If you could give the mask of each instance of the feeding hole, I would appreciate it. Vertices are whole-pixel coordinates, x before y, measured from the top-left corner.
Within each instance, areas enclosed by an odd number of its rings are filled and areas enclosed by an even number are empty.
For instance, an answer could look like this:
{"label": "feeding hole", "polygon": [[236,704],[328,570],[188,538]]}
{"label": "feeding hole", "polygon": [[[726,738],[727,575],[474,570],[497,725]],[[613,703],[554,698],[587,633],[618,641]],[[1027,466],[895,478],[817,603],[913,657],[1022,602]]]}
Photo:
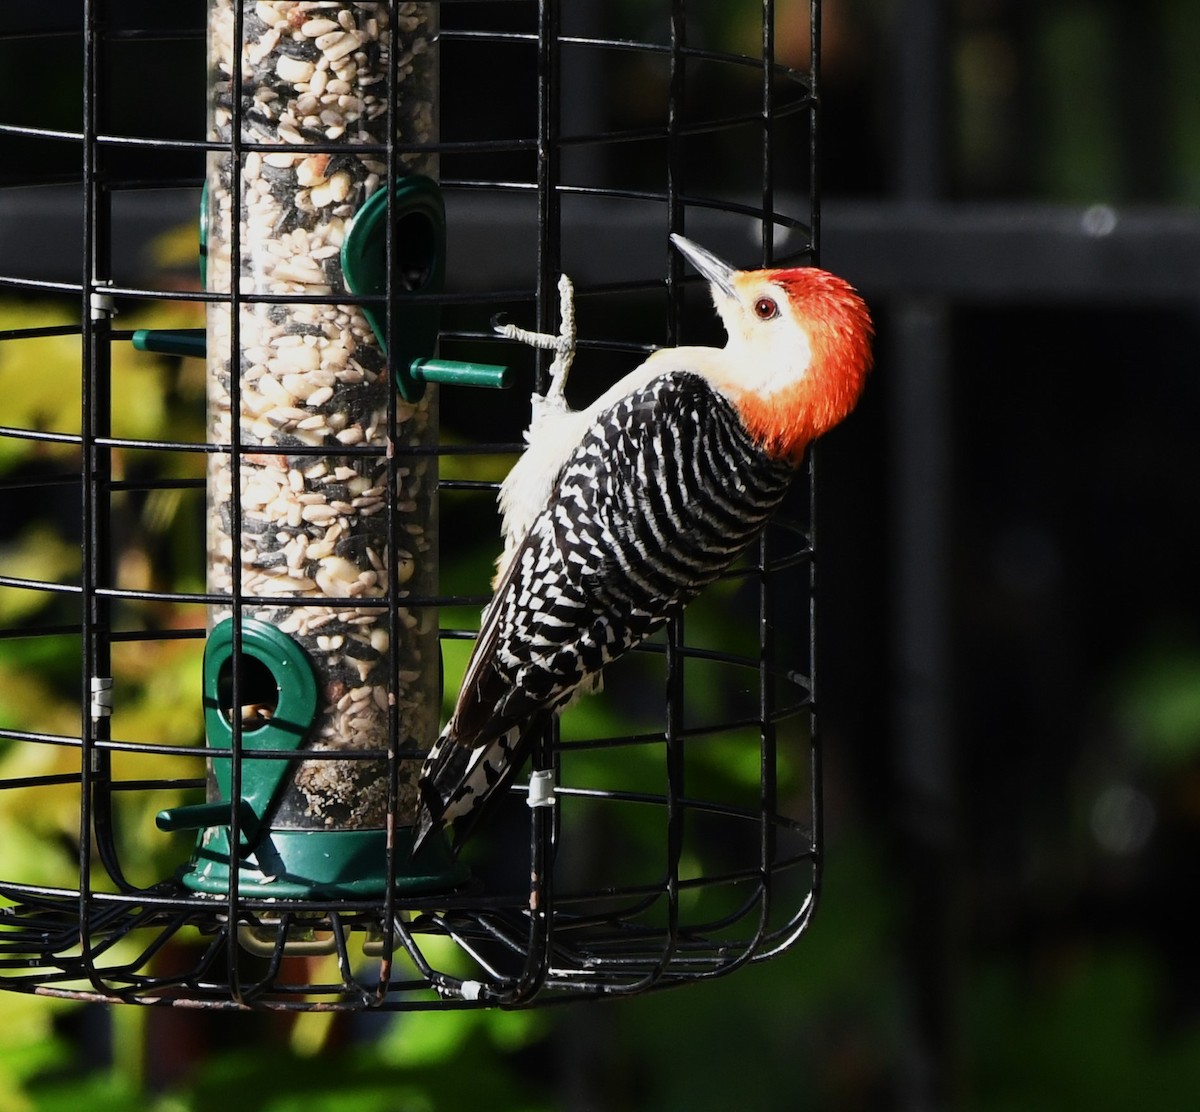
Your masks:
{"label": "feeding hole", "polygon": [[[240,705],[240,718],[243,731],[251,731],[263,727],[276,713],[280,697],[279,687],[270,669],[258,658],[240,653],[236,658],[238,686],[237,700]],[[232,728],[234,701],[234,659],[232,655],[222,666],[218,676],[217,689],[219,704],[224,719]]]}
{"label": "feeding hole", "polygon": [[396,267],[395,272],[400,288],[407,292],[418,292],[426,285],[433,270],[436,243],[434,224],[425,213],[409,212],[399,217],[394,237],[396,256]]}

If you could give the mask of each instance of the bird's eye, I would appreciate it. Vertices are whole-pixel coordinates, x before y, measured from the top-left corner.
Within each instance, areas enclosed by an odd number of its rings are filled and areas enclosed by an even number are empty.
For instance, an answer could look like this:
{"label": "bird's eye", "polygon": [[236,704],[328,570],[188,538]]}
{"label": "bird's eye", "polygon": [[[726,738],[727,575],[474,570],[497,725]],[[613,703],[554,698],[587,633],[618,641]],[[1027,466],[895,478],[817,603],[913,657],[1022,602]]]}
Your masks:
{"label": "bird's eye", "polygon": [[779,312],[776,302],[771,298],[763,296],[757,299],[754,305],[754,311],[759,320],[767,321],[777,316]]}

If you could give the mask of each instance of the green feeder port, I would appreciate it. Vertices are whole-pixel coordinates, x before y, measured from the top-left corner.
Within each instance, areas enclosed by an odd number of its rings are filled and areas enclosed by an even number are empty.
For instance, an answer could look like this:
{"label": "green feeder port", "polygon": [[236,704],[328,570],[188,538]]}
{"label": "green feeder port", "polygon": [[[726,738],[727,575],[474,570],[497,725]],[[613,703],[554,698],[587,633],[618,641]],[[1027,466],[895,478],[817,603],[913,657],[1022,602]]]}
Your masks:
{"label": "green feeder port", "polygon": [[136,350],[176,356],[202,358],[206,357],[206,335],[204,329],[183,329],[177,330],[147,329],[138,329],[132,334],[131,343]]}
{"label": "green feeder port", "polygon": [[[373,898],[386,890],[387,830],[353,830],[272,829],[271,814],[295,760],[285,754],[299,752],[316,718],[318,695],[313,669],[300,645],[269,623],[246,617],[241,624],[241,651],[237,663],[241,717],[241,791],[237,809],[238,851],[232,854],[232,680],[235,663],[233,619],[223,620],[212,630],[204,650],[203,699],[206,732],[209,748],[230,750],[231,757],[210,757],[210,793],[219,796],[204,803],[171,808],[158,813],[157,824],[162,831],[197,830],[200,838],[191,859],[179,876],[189,890],[215,895],[228,893],[236,856],[236,889],[242,895],[287,898]],[[444,840],[432,839],[409,861],[410,828],[396,830],[396,852],[401,865],[394,886],[399,894],[446,890],[463,883],[468,871],[453,860]]]}
{"label": "green feeder port", "polygon": [[[433,297],[444,289],[446,242],[445,208],[439,185],[430,178],[414,174],[397,181],[392,192],[391,215],[393,222],[393,293],[416,295],[393,297],[391,325],[395,350],[389,355],[401,397],[410,402],[420,400],[426,382],[504,388],[512,384],[507,366],[431,359],[439,335],[439,310]],[[348,289],[357,296],[382,296],[387,292],[389,203],[386,190],[377,190],[359,209],[348,228],[341,250],[341,264]],[[365,302],[362,310],[382,348],[388,350],[388,314],[383,304]]]}

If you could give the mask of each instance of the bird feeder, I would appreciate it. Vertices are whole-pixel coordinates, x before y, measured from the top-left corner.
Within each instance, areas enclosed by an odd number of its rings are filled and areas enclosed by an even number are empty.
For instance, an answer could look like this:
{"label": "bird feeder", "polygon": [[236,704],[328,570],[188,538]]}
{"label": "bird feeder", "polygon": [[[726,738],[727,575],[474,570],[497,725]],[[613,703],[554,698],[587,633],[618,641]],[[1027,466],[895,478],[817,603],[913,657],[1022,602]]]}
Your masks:
{"label": "bird feeder", "polygon": [[[22,31],[38,43],[70,41],[84,82],[83,117],[67,126],[22,118],[0,120],[23,177],[0,191],[0,243],[36,225],[27,206],[48,199],[83,218],[63,256],[5,249],[0,289],[45,307],[0,319],[0,386],[10,366],[29,395],[0,426],[0,493],[26,527],[0,560],[0,842],[56,848],[0,862],[0,988],[132,1002],[214,1007],[441,1008],[634,993],[714,976],[781,952],[805,930],[816,900],[820,855],[818,750],[813,725],[812,532],[806,483],[747,556],[662,636],[610,670],[606,688],[547,730],[509,799],[458,860],[439,837],[410,854],[419,772],[488,596],[489,567],[464,557],[468,545],[496,555],[494,496],[550,362],[493,329],[497,313],[543,333],[558,331],[560,274],[573,278],[579,303],[576,386],[594,396],[656,345],[718,341],[700,288],[667,246],[677,230],[746,265],[816,259],[809,150],[816,103],[816,0],[810,57],[798,67],[775,59],[772,5],[744,4],[763,53],[695,47],[684,3],[664,4],[663,37],[576,31],[569,5],[209,0],[206,26],[127,26],[101,2],[75,27],[26,4]],[[202,133],[146,133],[137,110],[168,84],[209,105]],[[165,231],[199,224],[198,258],[148,279],[144,261],[154,222]],[[605,78],[649,82],[633,118],[607,106]],[[444,88],[471,89],[475,107],[450,118],[439,105]],[[701,84],[722,90],[720,117],[702,115],[688,90]],[[324,955],[322,979],[297,983],[291,954]],[[79,163],[58,175],[37,167],[67,143]],[[742,166],[747,180],[709,177],[714,166]]]}
{"label": "bird feeder", "polygon": [[[410,374],[400,399],[389,370],[387,304],[330,304],[334,290],[384,297],[389,241],[413,293],[436,287],[444,266],[444,219],[431,154],[387,158],[388,140],[429,148],[435,137],[437,72],[433,5],[414,5],[396,29],[388,6],[243,4],[214,0],[209,9],[210,139],[221,145],[208,156],[204,235],[207,290],[232,297],[209,302],[206,347],[209,404],[208,591],[227,600],[210,606],[203,683],[208,744],[230,755],[210,758],[209,803],[165,811],[160,820],[168,830],[195,823],[203,833],[183,883],[198,891],[225,892],[236,859],[239,891],[293,897],[382,891],[389,835],[412,822],[418,760],[398,761],[392,777],[386,756],[390,732],[411,752],[436,731],[439,691],[436,610],[431,605],[400,606],[400,596],[430,599],[436,594],[436,407],[433,394],[415,388]],[[427,326],[395,329],[414,359],[435,354],[437,314],[426,306]],[[242,759],[263,751],[338,753],[338,760]],[[404,95],[388,106],[389,76],[402,74]]]}

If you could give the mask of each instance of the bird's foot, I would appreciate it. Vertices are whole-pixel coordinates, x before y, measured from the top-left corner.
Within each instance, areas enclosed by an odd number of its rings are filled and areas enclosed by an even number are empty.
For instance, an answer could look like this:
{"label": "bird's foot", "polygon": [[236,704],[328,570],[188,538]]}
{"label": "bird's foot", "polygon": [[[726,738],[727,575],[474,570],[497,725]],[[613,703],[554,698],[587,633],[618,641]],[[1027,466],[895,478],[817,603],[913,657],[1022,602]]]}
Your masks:
{"label": "bird's foot", "polygon": [[549,369],[550,383],[545,395],[535,395],[533,399],[534,422],[548,409],[560,410],[567,408],[564,392],[566,382],[576,351],[576,329],[572,282],[564,273],[558,283],[560,299],[560,332],[554,335],[527,330],[510,323],[494,323],[493,327],[497,334],[542,350],[551,350],[556,353]]}

